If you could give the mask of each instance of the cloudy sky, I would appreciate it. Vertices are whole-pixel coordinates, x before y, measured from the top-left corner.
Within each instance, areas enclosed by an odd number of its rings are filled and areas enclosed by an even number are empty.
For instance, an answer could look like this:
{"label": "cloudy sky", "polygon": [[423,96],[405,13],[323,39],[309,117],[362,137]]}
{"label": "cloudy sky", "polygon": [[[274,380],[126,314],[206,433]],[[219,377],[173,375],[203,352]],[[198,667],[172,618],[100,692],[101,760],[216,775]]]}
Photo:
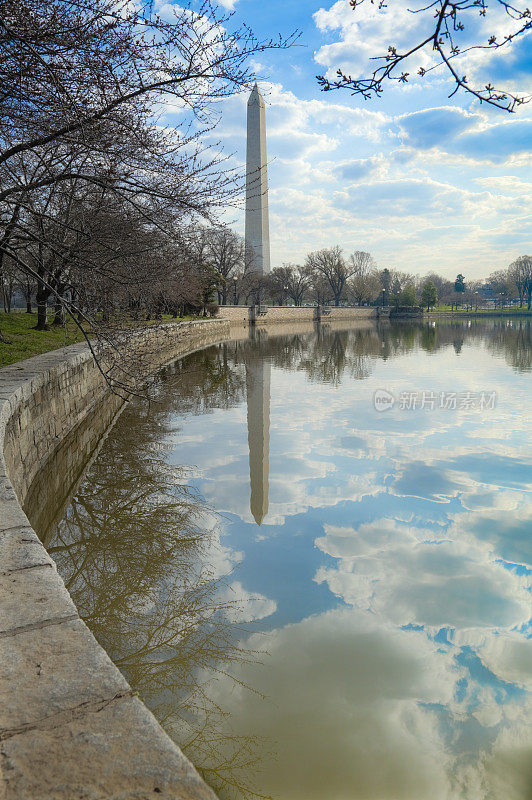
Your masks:
{"label": "cloudy sky", "polygon": [[[388,85],[382,98],[365,101],[344,91],[324,93],[317,87],[316,74],[334,75],[338,66],[354,76],[367,72],[368,57],[384,52],[390,42],[400,49],[425,33],[432,20],[409,13],[407,0],[390,0],[387,11],[378,12],[369,0],[353,13],[347,0],[321,6],[319,0],[224,0],[223,5],[235,11],[231,24],[248,23],[259,37],[286,35],[297,28],[302,32],[296,47],[264,54],[254,65],[267,107],[271,249],[273,267],[286,261],[301,262],[309,250],[340,244],[347,253],[357,248],[371,251],[378,264],[423,274],[433,269],[453,278],[459,270],[472,279],[483,276],[532,250],[531,187],[532,102],[514,114],[481,105],[472,96],[462,93],[449,100],[453,86],[441,70],[423,79],[414,76],[419,66],[430,66],[430,53],[407,66],[414,77],[406,86]],[[484,83],[489,79],[497,86],[531,92],[532,39],[531,35],[496,54],[484,51],[467,56],[462,71]],[[244,164],[246,97],[239,96],[225,102],[216,136],[240,164]],[[459,43],[464,45],[477,35],[485,42],[492,33],[511,32],[511,24],[502,11],[490,7],[487,18],[474,17]],[[235,214],[231,221],[236,230],[243,232],[243,214]]]}

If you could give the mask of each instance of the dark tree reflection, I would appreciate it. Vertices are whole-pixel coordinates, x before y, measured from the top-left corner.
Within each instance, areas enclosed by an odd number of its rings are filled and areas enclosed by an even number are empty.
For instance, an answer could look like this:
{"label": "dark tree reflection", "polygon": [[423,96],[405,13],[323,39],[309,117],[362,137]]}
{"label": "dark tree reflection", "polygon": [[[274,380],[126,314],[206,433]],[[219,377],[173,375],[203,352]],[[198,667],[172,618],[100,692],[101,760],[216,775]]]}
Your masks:
{"label": "dark tree reflection", "polygon": [[494,329],[494,333],[489,342],[489,349],[494,353],[503,355],[508,364],[518,372],[528,372],[532,370],[532,332],[530,319],[524,320],[512,320],[510,324],[500,324]]}
{"label": "dark tree reflection", "polygon": [[[136,402],[126,408],[70,504],[64,519],[47,537],[49,549],[84,621],[161,723],[193,760],[208,782],[225,797],[254,797],[252,777],[256,749],[253,736],[218,739],[213,732],[222,728],[223,710],[209,700],[208,684],[215,674],[225,673],[231,663],[253,661],[254,654],[238,646],[239,628],[232,620],[237,619],[242,606],[237,598],[228,600],[223,581],[211,565],[218,546],[214,517],[187,485],[187,470],[169,465],[163,456],[164,439],[170,431],[165,424],[166,403],[156,402],[149,411]],[[239,396],[240,384],[230,391],[213,377],[217,370],[211,357],[205,361],[207,382],[214,387],[214,395],[224,403]],[[156,388],[159,402],[166,392],[164,378]],[[186,393],[185,402],[200,401],[196,390]]]}

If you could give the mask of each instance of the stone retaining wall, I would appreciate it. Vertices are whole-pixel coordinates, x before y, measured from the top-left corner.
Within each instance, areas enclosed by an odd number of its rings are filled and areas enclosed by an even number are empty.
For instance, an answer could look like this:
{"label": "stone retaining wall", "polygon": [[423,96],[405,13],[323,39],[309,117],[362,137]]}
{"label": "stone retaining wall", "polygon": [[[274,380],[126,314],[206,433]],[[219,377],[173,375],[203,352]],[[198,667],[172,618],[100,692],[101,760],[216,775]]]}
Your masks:
{"label": "stone retaining wall", "polygon": [[249,324],[250,310],[248,306],[220,306],[218,312],[218,318],[228,320],[233,324],[245,325]]}
{"label": "stone retaining wall", "polygon": [[444,319],[446,320],[456,318],[473,318],[478,319],[500,317],[498,318],[513,317],[528,319],[532,316],[532,312],[525,310],[502,310],[495,309],[491,310],[479,309],[480,310],[460,311],[423,311],[423,319]]}
{"label": "stone retaining wall", "polygon": [[[265,325],[271,323],[305,322],[317,320],[317,307],[267,306],[267,313],[256,317],[255,325]],[[320,316],[322,321],[335,320],[355,320],[377,318],[380,310],[376,307],[320,307]],[[249,306],[221,306],[217,316],[222,319],[228,319],[233,324],[248,325],[251,318]]]}
{"label": "stone retaining wall", "polygon": [[[66,437],[85,420],[93,419],[101,435],[123,401],[110,393],[85,345],[74,345],[0,369],[0,601],[0,800],[145,800],[154,796],[166,800],[214,800],[215,796],[176,745],[168,737],[142,702],[132,695],[130,687],[81,619],[53,563],[21,507],[34,480]],[[225,320],[163,325],[133,333],[128,338],[130,349],[149,350],[154,370],[177,357],[230,337],[230,324]],[[80,446],[88,456],[95,439],[95,426],[88,423],[82,431]]]}
{"label": "stone retaining wall", "polygon": [[379,309],[376,307],[323,307],[321,317],[322,321],[354,320],[369,319],[376,319],[379,315]]}

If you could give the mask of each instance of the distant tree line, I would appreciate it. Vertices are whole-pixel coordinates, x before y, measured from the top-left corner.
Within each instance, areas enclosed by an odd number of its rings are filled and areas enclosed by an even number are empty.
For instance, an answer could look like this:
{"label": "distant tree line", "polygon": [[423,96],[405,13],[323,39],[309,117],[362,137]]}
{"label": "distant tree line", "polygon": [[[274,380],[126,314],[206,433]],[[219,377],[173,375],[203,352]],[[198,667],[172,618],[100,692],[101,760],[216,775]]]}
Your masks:
{"label": "distant tree line", "polygon": [[[357,250],[345,257],[339,245],[309,253],[302,264],[286,263],[272,270],[269,275],[250,284],[252,298],[257,293],[275,303],[296,305],[309,304],[381,305],[399,308],[422,306],[428,310],[438,304],[455,308],[473,308],[490,301],[497,306],[517,301],[522,308],[525,303],[530,310],[532,291],[532,256],[521,256],[505,270],[495,272],[482,280],[467,280],[460,272],[453,281],[432,271],[421,277],[399,269],[379,268],[370,253]],[[239,283],[238,271],[234,273],[235,283]]]}
{"label": "distant tree line", "polygon": [[[490,301],[497,307],[516,302],[530,309],[532,304],[532,256],[521,256],[505,270],[495,271],[485,279],[469,281],[460,272],[453,281],[432,272],[422,277],[398,269],[378,268],[370,253],[357,250],[345,257],[340,246],[310,252],[302,264],[285,263],[263,276],[254,271],[254,255],[241,236],[224,226],[191,225],[172,240],[151,227],[144,226],[125,209],[106,208],[94,205],[68,209],[77,228],[77,236],[71,235],[69,259],[67,265],[53,250],[26,248],[25,258],[46,276],[47,287],[7,256],[3,261],[3,302],[5,311],[10,312],[14,292],[24,298],[28,313],[37,305],[39,327],[64,324],[63,297],[68,296],[82,319],[84,309],[91,313],[98,310],[103,321],[123,318],[124,310],[132,319],[145,320],[170,315],[175,318],[188,314],[215,314],[219,305],[265,302],[282,305],[380,305],[401,308],[423,307],[429,310],[437,305],[471,309]],[[99,268],[93,283],[91,272],[76,269],[77,259],[98,259]],[[41,220],[41,228],[50,227],[56,243],[64,228],[49,219],[47,225]],[[102,280],[102,269],[111,271],[109,282]],[[54,313],[50,314],[50,297],[53,301]]]}

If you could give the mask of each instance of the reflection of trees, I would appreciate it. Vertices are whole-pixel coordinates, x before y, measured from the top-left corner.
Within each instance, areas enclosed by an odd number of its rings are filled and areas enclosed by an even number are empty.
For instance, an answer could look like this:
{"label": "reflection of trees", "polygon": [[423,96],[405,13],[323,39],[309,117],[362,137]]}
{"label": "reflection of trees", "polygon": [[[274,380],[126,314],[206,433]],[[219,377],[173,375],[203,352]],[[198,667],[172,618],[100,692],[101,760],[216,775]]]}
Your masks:
{"label": "reflection of trees", "polygon": [[381,339],[375,327],[359,329],[332,331],[326,326],[315,327],[314,332],[293,334],[278,337],[259,330],[252,339],[237,343],[236,358],[245,363],[260,357],[269,359],[275,367],[289,371],[301,370],[305,372],[311,381],[336,385],[340,382],[345,371],[357,378],[367,377],[371,371],[371,362],[381,351]]}
{"label": "reflection of trees", "polygon": [[333,331],[325,325],[316,326],[312,332],[278,336],[272,328],[270,332],[258,329],[250,339],[227,346],[237,365],[250,358],[267,357],[276,368],[305,371],[311,381],[339,384],[344,373],[356,378],[365,378],[371,373],[375,360],[395,358],[419,349],[432,352],[451,347],[459,354],[465,345],[481,341],[491,350],[504,356],[510,366],[519,371],[532,370],[531,320],[512,320],[510,325],[505,319],[440,320],[435,326],[432,322],[400,321],[387,324]]}
{"label": "reflection of trees", "polygon": [[331,384],[336,386],[340,381],[346,365],[346,350],[348,336],[347,332],[336,332],[332,333],[320,332],[312,341],[310,349],[297,365],[297,369],[304,371],[310,381]]}
{"label": "reflection of trees", "polygon": [[532,369],[532,351],[529,321],[513,321],[509,327],[504,319],[459,319],[450,321],[442,320],[436,324],[410,321],[333,331],[325,325],[316,327],[313,332],[283,336],[268,335],[268,331],[257,331],[252,339],[234,344],[233,349],[237,363],[259,356],[269,359],[275,367],[291,371],[298,370],[305,371],[310,381],[338,385],[345,374],[355,378],[367,378],[371,373],[377,359],[388,360],[420,349],[431,353],[451,346],[458,354],[463,347],[474,342],[483,341],[488,348],[503,355],[512,367],[521,371]]}
{"label": "reflection of trees", "polygon": [[427,352],[434,352],[437,348],[437,329],[433,327],[429,326],[424,326],[420,333],[420,344],[421,348]]}
{"label": "reflection of trees", "polygon": [[166,414],[170,402],[174,408],[177,404],[181,413],[189,412],[197,414],[213,408],[227,408],[245,399],[245,371],[235,366],[235,343],[225,343],[210,347],[165,367],[157,376],[150,393]]}
{"label": "reflection of trees", "polygon": [[[365,378],[370,375],[376,360],[395,358],[421,349],[427,352],[433,352],[452,346],[458,353],[463,345],[480,339],[489,342],[498,335],[502,325],[495,320],[462,320],[442,321],[435,326],[430,323],[409,321],[340,330],[332,330],[325,325],[318,326],[311,332],[280,336],[275,336],[274,329],[270,332],[259,330],[248,340],[232,345],[236,364],[260,357],[269,359],[275,367],[289,371],[300,370],[305,372],[310,381],[338,385],[345,374],[355,378]],[[506,342],[510,352],[515,348],[514,342]]]}
{"label": "reflection of trees", "polygon": [[[252,658],[238,646],[235,625],[228,621],[238,616],[238,600],[224,600],[219,580],[209,565],[216,548],[216,532],[209,532],[205,508],[187,485],[184,468],[169,466],[158,449],[168,434],[168,410],[155,403],[150,411],[135,401],[126,408],[88,472],[84,484],[72,500],[65,518],[49,536],[48,548],[85,622],[129,681],[165,727],[187,751],[208,781],[216,779],[218,787],[237,786],[240,797],[253,795],[246,772],[253,758],[253,737],[234,737],[224,742],[226,760],[228,745],[232,758],[220,763],[221,751],[212,734],[222,710],[209,702],[206,684],[217,673],[224,672],[230,663]],[[207,360],[206,380],[212,384],[212,359]],[[214,395],[227,399],[228,390],[218,390],[215,383]]]}
{"label": "reflection of trees", "polygon": [[494,353],[503,355],[508,364],[519,372],[528,372],[532,370],[532,335],[530,318],[525,320],[513,320],[511,325],[499,324],[495,329],[488,345],[489,349]]}

